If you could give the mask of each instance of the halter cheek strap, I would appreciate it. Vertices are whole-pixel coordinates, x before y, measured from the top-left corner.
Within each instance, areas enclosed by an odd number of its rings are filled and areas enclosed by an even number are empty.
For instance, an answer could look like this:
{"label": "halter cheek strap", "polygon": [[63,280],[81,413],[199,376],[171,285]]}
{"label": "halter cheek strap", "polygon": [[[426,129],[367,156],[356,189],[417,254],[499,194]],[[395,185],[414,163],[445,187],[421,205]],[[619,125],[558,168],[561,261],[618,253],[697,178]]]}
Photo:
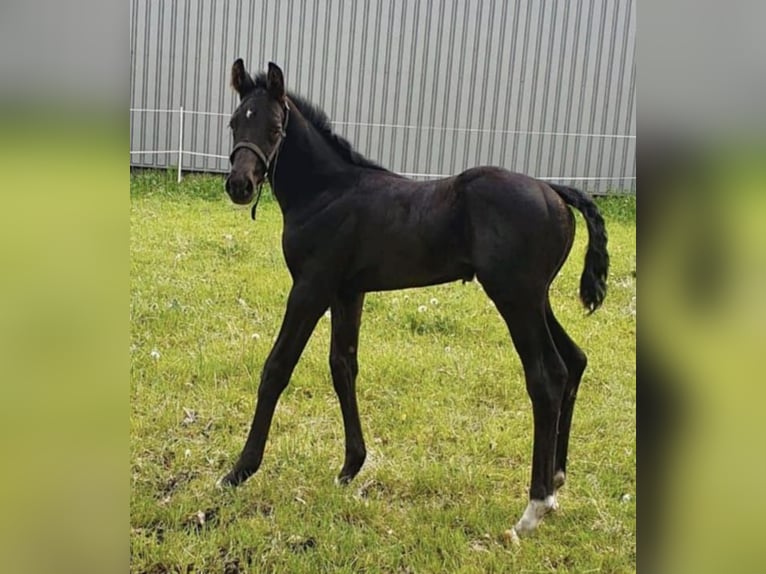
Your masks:
{"label": "halter cheek strap", "polygon": [[[247,149],[253,152],[260,160],[263,163],[266,177],[269,177],[269,169],[274,162],[274,169],[270,179],[273,180],[276,173],[276,164],[278,159],[278,155],[286,135],[286,130],[288,125],[290,108],[285,100],[284,109],[284,120],[280,129],[279,138],[268,157],[258,145],[247,141],[242,141],[236,144],[228,157],[233,165],[235,153],[240,149]],[[263,181],[257,187],[257,196],[251,210],[251,216],[254,221],[255,217],[256,208],[261,196]]]}

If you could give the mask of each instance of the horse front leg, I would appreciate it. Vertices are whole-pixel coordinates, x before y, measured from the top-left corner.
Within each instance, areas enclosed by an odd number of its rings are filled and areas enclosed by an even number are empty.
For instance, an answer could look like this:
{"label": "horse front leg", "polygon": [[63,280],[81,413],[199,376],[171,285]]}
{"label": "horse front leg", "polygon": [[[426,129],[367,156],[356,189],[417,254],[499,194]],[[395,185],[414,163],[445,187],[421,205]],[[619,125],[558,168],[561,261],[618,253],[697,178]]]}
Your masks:
{"label": "horse front leg", "polygon": [[358,409],[355,384],[358,371],[357,349],[364,294],[355,294],[350,296],[340,297],[332,304],[332,328],[330,358],[329,359],[334,388],[339,399],[343,420],[345,436],[345,457],[344,464],[338,478],[339,483],[346,484],[354,478],[361,468],[366,458],[366,450],[362,432]]}
{"label": "horse front leg", "polygon": [[218,482],[226,486],[238,486],[257,471],[261,463],[265,446],[275,409],[281,394],[288,384],[295,366],[319,319],[329,305],[329,298],[323,298],[316,288],[306,284],[294,284],[289,294],[286,311],[279,334],[263,368],[254,417],[243,451],[233,469]]}

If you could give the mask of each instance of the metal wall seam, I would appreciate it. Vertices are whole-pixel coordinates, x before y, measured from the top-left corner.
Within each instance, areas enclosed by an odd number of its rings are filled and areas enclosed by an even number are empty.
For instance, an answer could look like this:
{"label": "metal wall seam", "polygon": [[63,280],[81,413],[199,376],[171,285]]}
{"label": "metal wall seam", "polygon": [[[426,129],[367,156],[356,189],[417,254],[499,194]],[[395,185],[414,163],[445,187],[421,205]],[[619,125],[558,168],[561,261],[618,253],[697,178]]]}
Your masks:
{"label": "metal wall seam", "polygon": [[[131,0],[130,9],[131,7],[130,36],[131,41],[130,52],[130,67],[131,65],[130,76],[131,85],[130,92],[131,102],[136,102],[136,69],[137,25],[138,20],[137,15],[137,0]],[[129,113],[130,128],[129,139],[130,149],[134,149],[134,144],[137,130],[135,128],[135,114]]]}
{"label": "metal wall seam", "polygon": [[[497,77],[490,79],[489,68],[493,43],[495,28],[497,21],[495,17],[496,3],[492,0],[489,4],[487,16],[487,21],[486,42],[483,55],[484,63],[480,80],[480,95],[478,105],[478,116],[477,125],[483,127],[487,125],[487,93],[490,82],[497,82]],[[483,132],[478,132],[473,149],[473,157],[466,163],[466,167],[481,163],[482,154]]]}
{"label": "metal wall seam", "polygon": [[[622,2],[616,2],[613,7],[612,18],[612,27],[607,58],[606,75],[604,91],[605,95],[604,100],[604,107],[602,111],[601,133],[606,132],[609,118],[609,114],[612,109],[610,106],[612,98],[611,95],[614,87],[613,76],[613,69],[615,65],[615,56],[617,41],[617,26],[619,14],[619,8]],[[597,149],[595,173],[601,175],[603,166],[605,145],[604,139],[600,138]]]}
{"label": "metal wall seam", "polygon": [[[631,77],[627,108],[628,114],[626,115],[625,130],[630,129],[635,113],[635,103],[634,99],[635,93],[635,88],[636,66],[634,61],[631,67]],[[628,161],[632,161],[633,165],[630,171],[625,170],[623,173],[635,173],[635,164],[636,148],[635,139],[630,146],[625,146],[623,154],[623,164],[624,168],[628,168]],[[635,179],[631,186],[631,191],[635,193]],[[628,150],[632,148],[633,153],[628,155]]]}
{"label": "metal wall seam", "polygon": [[[212,68],[214,60],[215,31],[217,28],[215,24],[218,11],[214,9],[214,5],[210,4],[210,14],[208,19],[209,25],[207,40],[207,64],[205,88],[205,100],[211,103],[213,91],[213,75]],[[203,123],[203,142],[210,142],[210,128],[211,116],[205,116]],[[209,168],[209,158],[201,157],[198,165],[201,165],[203,169]],[[228,10],[229,3],[227,1],[224,5],[224,10]],[[199,151],[201,147],[194,147],[194,151]]]}
{"label": "metal wall seam", "polygon": [[[176,1],[171,4],[170,22],[172,23],[170,31],[168,58],[167,91],[167,95],[165,104],[167,109],[172,109],[174,106],[175,65],[175,50],[177,38],[177,28],[176,23],[178,7]],[[171,149],[174,133],[172,129],[172,117],[167,119],[165,126],[165,149]],[[167,167],[169,164],[168,158],[162,163]]]}
{"label": "metal wall seam", "polygon": [[[163,55],[163,40],[165,3],[160,3],[157,5],[158,17],[158,23],[157,27],[158,31],[156,36],[157,54],[156,60],[158,63],[155,67],[154,88],[153,99],[154,105],[158,105],[161,100],[161,72],[164,64]],[[153,133],[153,149],[159,149],[159,125],[160,115],[155,115],[152,129]],[[156,159],[155,164],[160,168],[164,162],[160,161],[159,157],[155,156]]]}
{"label": "metal wall seam", "polygon": [[[571,52],[573,59],[570,69],[569,79],[567,91],[566,110],[564,117],[565,127],[565,131],[571,131],[571,126],[573,117],[572,113],[574,102],[575,85],[579,60],[577,57],[580,48],[579,43],[580,36],[579,32],[581,23],[582,9],[582,4],[583,0],[578,0],[578,8],[576,12],[575,21],[573,25],[573,46]],[[563,138],[561,157],[561,165],[566,167],[568,158],[570,138]]]}
{"label": "metal wall seam", "polygon": [[[494,76],[494,90],[492,99],[490,125],[498,125],[498,115],[496,111],[500,100],[500,89],[503,77],[502,70],[503,55],[505,46],[505,33],[507,22],[508,3],[501,0],[502,14],[500,20],[499,38],[498,45],[500,48],[501,52],[498,56],[497,63],[497,72]],[[489,139],[489,145],[488,152],[486,156],[488,159],[487,163],[491,165],[499,164],[501,162],[494,162],[494,155],[495,145],[498,136],[494,133]],[[505,89],[509,89],[507,85]]]}
{"label": "metal wall seam", "polygon": [[317,48],[318,31],[317,24],[318,4],[312,1],[311,32],[310,36],[311,40],[309,48],[308,80],[306,86],[306,94],[313,94],[314,78],[316,72],[315,67]]}
{"label": "metal wall seam", "polygon": [[[357,84],[356,89],[356,98],[353,117],[358,125],[362,118],[362,110],[369,107],[367,103],[369,99],[369,93],[365,99],[364,97],[365,77],[364,72],[364,64],[366,57],[366,52],[368,37],[368,28],[370,20],[367,0],[364,0],[363,7],[360,11],[361,16],[357,12],[357,20],[362,19],[354,27],[355,34],[363,30],[358,41],[360,45],[358,63],[358,70],[356,74],[352,72],[349,76],[356,79]],[[353,146],[358,147],[359,137],[359,126],[355,125],[349,139]],[[355,2],[355,6],[361,4],[361,2]],[[350,114],[346,114],[345,117],[350,117]]]}
{"label": "metal wall seam", "polygon": [[[407,22],[413,22],[413,26],[409,26],[411,40],[409,52],[408,71],[408,78],[406,84],[406,95],[403,101],[403,112],[406,118],[406,124],[411,125],[413,120],[412,116],[412,112],[415,107],[413,100],[413,92],[415,77],[415,70],[417,58],[418,44],[416,31],[418,27],[420,12],[420,8],[422,4],[420,0],[415,0],[411,3],[414,5],[414,18]],[[407,171],[408,160],[411,156],[408,152],[410,130],[403,130],[401,152],[402,154],[401,169]]]}
{"label": "metal wall seam", "polygon": [[[452,9],[450,19],[451,27],[448,42],[448,56],[446,72],[445,88],[443,91],[444,95],[443,97],[441,127],[446,127],[449,109],[450,90],[446,88],[451,86],[451,82],[453,63],[453,51],[455,43],[455,36],[458,25],[457,17],[457,10],[458,4],[457,0],[452,0]],[[445,164],[446,131],[442,130],[440,135],[438,160],[435,168],[437,173],[443,173],[448,170]]]}
{"label": "metal wall seam", "polygon": [[[453,117],[453,126],[458,127],[459,120],[461,109],[461,101],[464,88],[463,80],[464,74],[464,65],[459,59],[456,63],[457,71],[457,77],[455,95],[455,105]],[[470,3],[466,2],[462,22],[462,26],[464,33],[459,36],[461,49],[458,50],[458,54],[465,53],[462,49],[465,45],[466,35],[465,31],[468,29],[469,15],[469,7]],[[451,171],[457,172],[460,168],[455,163],[456,152],[458,147],[454,138],[453,139],[450,152],[450,157],[448,165],[453,167]]]}
{"label": "metal wall seam", "polygon": [[[622,39],[620,63],[616,83],[616,99],[614,109],[613,129],[617,131],[620,124],[620,119],[623,112],[622,103],[625,80],[625,68],[628,50],[629,27],[631,23],[631,8],[632,0],[627,0],[627,4],[623,3],[625,7],[622,31],[620,35]],[[618,151],[620,151],[619,145],[625,146],[629,145],[629,142],[617,142],[616,140],[611,143],[612,148],[610,156],[610,161],[607,173],[614,173],[618,166]]]}
{"label": "metal wall seam", "polygon": [[[584,131],[582,125],[582,117],[585,104],[585,99],[586,89],[588,82],[589,55],[591,35],[590,32],[593,14],[593,0],[590,0],[589,5],[587,23],[585,27],[585,38],[583,66],[578,104],[575,124],[578,131]],[[580,155],[580,138],[575,136],[574,141],[572,157],[572,173],[576,173]]]}
{"label": "metal wall seam", "polygon": [[[228,84],[225,73],[227,62],[227,53],[228,44],[231,3],[227,2],[223,14],[222,24],[223,32],[220,44],[221,48],[221,52],[218,59],[219,64],[217,73],[211,75],[210,82],[215,80],[218,90],[218,106],[222,106],[224,102],[226,85]],[[220,120],[218,117],[210,118],[214,123],[216,134],[212,138],[215,142],[215,154],[222,156]],[[212,164],[214,169],[219,169],[220,160],[212,158],[207,158],[207,168],[210,169]]]}
{"label": "metal wall seam", "polygon": [[[437,103],[439,91],[439,80],[442,75],[441,62],[443,47],[446,12],[447,12],[445,2],[439,2],[439,17],[436,25],[437,29],[437,36],[435,42],[436,53],[435,56],[436,60],[435,64],[431,66],[431,91],[428,100],[428,125],[432,126],[435,125],[436,117]],[[426,152],[424,159],[426,169],[433,169],[433,158],[435,151],[435,145],[436,133],[431,129],[427,135]],[[446,84],[442,90],[446,92]],[[420,148],[419,143],[416,147]]]}
{"label": "metal wall seam", "polygon": [[[533,131],[533,128],[536,124],[535,114],[537,110],[537,96],[538,80],[539,76],[544,24],[545,25],[546,3],[540,3],[538,15],[537,28],[533,62],[532,79],[528,120],[528,131]],[[541,175],[539,171],[533,168],[532,164],[533,160],[533,148],[532,144],[533,136],[528,133],[525,143],[525,161],[523,171],[532,175]],[[543,136],[535,136],[542,140]],[[545,68],[547,73],[549,68]]]}
{"label": "metal wall seam", "polygon": [[[150,16],[150,10],[148,5],[144,4],[144,9],[143,50],[143,60],[141,86],[141,102],[144,103],[147,101],[147,95],[148,85],[147,78],[149,67],[149,53],[148,48],[149,42],[150,24],[149,20]],[[141,128],[140,149],[144,150],[148,149],[146,138],[147,131],[146,126],[147,119],[145,113],[141,117]],[[150,159],[147,164],[154,165],[153,159]]]}
{"label": "metal wall seam", "polygon": [[[509,85],[507,88],[504,109],[503,131],[509,130],[509,121],[511,116],[512,100],[512,94],[515,87],[514,75],[515,71],[516,49],[518,35],[519,13],[520,2],[514,3],[513,24],[513,33],[511,36],[511,47],[510,51],[508,81]],[[504,135],[501,140],[500,157],[499,165],[507,168],[513,170],[514,166],[508,163],[506,157],[507,144],[509,139],[509,135]]]}
{"label": "metal wall seam", "polygon": [[[474,95],[476,91],[476,76],[479,51],[479,44],[481,36],[482,18],[484,2],[479,2],[477,5],[477,11],[473,38],[472,59],[470,66],[469,80],[466,86],[467,94],[467,120],[466,125],[470,126],[473,125]],[[457,168],[461,170],[470,166],[469,153],[471,146],[471,134],[467,132],[463,146],[463,159],[461,165]]]}
{"label": "metal wall seam", "polygon": [[[370,103],[368,117],[374,120],[376,119],[376,105],[378,101],[378,96],[377,83],[380,68],[377,64],[379,59],[382,55],[380,48],[380,37],[382,17],[381,17],[383,0],[376,0],[375,20],[376,24],[372,44],[373,47],[371,83],[369,97]],[[373,129],[368,129],[366,136],[364,148],[365,152],[373,159],[380,162],[378,150],[373,148],[372,139]]]}
{"label": "metal wall seam", "polygon": [[[553,115],[552,126],[554,130],[559,130],[559,112],[561,105],[565,103],[562,99],[562,90],[564,79],[565,57],[569,34],[569,17],[571,2],[566,0],[564,2],[564,13],[563,17],[558,66],[556,84],[556,91],[553,106]],[[551,137],[548,152],[547,173],[552,173],[559,140],[557,137]]]}
{"label": "metal wall seam", "polygon": [[[541,98],[540,117],[538,124],[545,131],[547,126],[548,110],[550,106],[549,97],[550,80],[547,78],[553,74],[553,57],[555,45],[555,39],[561,33],[557,34],[557,26],[559,18],[559,5],[558,0],[553,0],[550,18],[550,27],[549,41],[547,44],[547,53],[545,70],[546,74],[542,77],[543,89],[543,94]],[[545,144],[547,143],[550,151],[550,142],[556,139],[555,137],[547,136],[538,136],[537,145],[537,149],[535,155],[535,166],[531,173],[535,175],[543,174],[542,168]],[[555,128],[548,131],[555,131]]]}
{"label": "metal wall seam", "polygon": [[[526,79],[527,51],[527,43],[522,41],[522,49],[520,59],[521,66],[519,73],[519,81],[518,98],[514,103],[516,107],[516,117],[514,126],[517,130],[521,124],[524,100],[524,91],[521,89]],[[515,171],[521,171],[521,166],[517,163],[519,143],[518,138],[514,138],[511,159],[510,168]],[[524,22],[524,38],[529,36],[531,9],[527,5]]]}
{"label": "metal wall seam", "polygon": [[[604,31],[605,31],[607,10],[603,9],[600,13],[598,32],[595,37],[599,40],[596,43],[596,57],[593,69],[594,69],[592,98],[588,106],[590,110],[587,133],[593,133],[596,122],[596,112],[601,111],[603,104],[600,100],[601,92],[600,90],[601,80],[602,57],[605,40]],[[584,173],[590,173],[590,169],[594,142],[586,142],[584,164]],[[596,188],[601,188],[599,183]]]}
{"label": "metal wall seam", "polygon": [[[426,98],[426,82],[429,54],[432,40],[431,37],[431,27],[433,11],[427,4],[425,10],[426,13],[425,36],[422,40],[423,48],[421,63],[421,67],[419,71],[420,79],[417,101],[417,111],[416,118],[418,123],[423,124],[423,111]],[[420,163],[420,153],[423,129],[415,130],[413,157],[413,168],[418,171],[422,171]],[[433,6],[438,7],[439,3],[434,3]],[[432,132],[429,132],[428,137],[431,138]],[[416,107],[413,103],[412,108]]]}
{"label": "metal wall seam", "polygon": [[[405,30],[400,30],[397,54],[396,75],[396,79],[390,88],[394,94],[392,113],[393,121],[397,121],[399,112],[399,96],[401,92],[401,81],[404,39],[405,35]],[[400,146],[396,146],[396,133],[392,131],[391,136],[391,151],[389,157],[392,159],[389,165],[391,169],[399,170],[400,166],[397,164],[396,151]],[[397,3],[401,8],[402,17],[405,17],[407,3]]]}
{"label": "metal wall seam", "polygon": [[[393,25],[395,18],[395,12],[396,4],[388,3],[388,23],[386,49],[384,68],[383,86],[381,90],[382,94],[381,111],[381,121],[386,121],[388,114],[388,99],[389,87],[391,84],[391,66],[390,68],[392,46],[394,45],[393,38]],[[386,157],[385,148],[386,130],[380,131],[380,141],[379,145],[381,162]],[[388,167],[393,168],[389,163]]]}

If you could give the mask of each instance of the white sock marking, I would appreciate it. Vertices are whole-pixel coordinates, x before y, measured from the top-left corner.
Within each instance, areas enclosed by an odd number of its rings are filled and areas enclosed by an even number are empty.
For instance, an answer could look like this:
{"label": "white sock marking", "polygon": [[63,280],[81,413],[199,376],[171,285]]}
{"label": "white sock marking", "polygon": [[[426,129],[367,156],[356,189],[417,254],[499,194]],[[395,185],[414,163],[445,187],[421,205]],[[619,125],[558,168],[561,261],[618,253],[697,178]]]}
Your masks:
{"label": "white sock marking", "polygon": [[530,499],[524,513],[513,529],[518,536],[522,536],[535,530],[545,515],[556,507],[557,504],[554,495],[549,495],[543,500]]}

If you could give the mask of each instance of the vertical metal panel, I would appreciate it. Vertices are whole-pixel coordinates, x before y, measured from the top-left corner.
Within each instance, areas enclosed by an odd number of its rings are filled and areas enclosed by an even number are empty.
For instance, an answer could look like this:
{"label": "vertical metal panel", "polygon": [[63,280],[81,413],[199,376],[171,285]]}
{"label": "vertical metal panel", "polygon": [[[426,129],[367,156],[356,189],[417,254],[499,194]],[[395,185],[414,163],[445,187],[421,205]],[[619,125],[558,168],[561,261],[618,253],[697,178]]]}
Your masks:
{"label": "vertical metal panel", "polygon": [[225,172],[231,137],[226,125],[238,99],[229,87],[229,67],[240,56],[251,71],[263,70],[269,60],[283,66],[288,87],[324,108],[335,123],[335,129],[363,153],[393,170],[423,177],[455,173],[475,165],[498,165],[540,177],[557,178],[593,192],[612,190],[635,191],[635,2],[631,0],[554,0],[548,2],[489,0],[413,0],[405,3],[382,0],[235,0],[226,3],[209,0],[130,0],[131,109],[130,150],[167,153],[131,154],[131,166],[175,167],[180,105],[184,107],[184,169]]}

